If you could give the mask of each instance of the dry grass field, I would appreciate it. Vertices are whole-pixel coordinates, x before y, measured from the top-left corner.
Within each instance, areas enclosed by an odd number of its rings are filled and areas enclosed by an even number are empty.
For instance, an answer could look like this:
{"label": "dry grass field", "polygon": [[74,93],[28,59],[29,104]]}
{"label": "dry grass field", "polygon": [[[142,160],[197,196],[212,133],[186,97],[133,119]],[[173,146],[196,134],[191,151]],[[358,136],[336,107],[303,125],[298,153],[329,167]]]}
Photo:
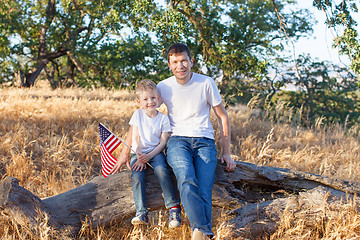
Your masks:
{"label": "dry grass field", "polygon": [[[40,197],[46,197],[59,194],[83,184],[101,173],[98,127],[94,117],[100,120],[118,136],[125,138],[128,127],[128,122],[133,112],[137,107],[133,93],[125,91],[70,89],[52,91],[45,84],[31,89],[5,88],[0,89],[0,180],[8,176],[12,176],[20,180],[20,185],[31,191]],[[313,129],[304,129],[289,121],[277,123],[253,117],[245,106],[228,107],[228,112],[232,126],[232,152],[234,159],[257,164],[294,169],[356,182],[360,182],[360,148],[359,125],[346,128],[342,125],[322,126],[321,118]],[[304,225],[304,219],[285,214],[277,231],[269,239],[360,239],[360,219],[356,208],[351,204],[339,209],[328,207],[327,211],[336,213],[310,226]],[[115,223],[107,228],[91,229],[85,221],[77,239],[189,239],[191,234],[187,223],[183,224],[179,229],[171,230],[166,227],[166,219],[163,211],[151,214],[152,227],[143,230],[133,229],[128,221]],[[40,222],[38,229],[29,229],[0,216],[0,239],[62,239],[63,236],[55,236],[51,229],[44,226],[45,218]],[[214,218],[214,231],[217,235],[217,239],[226,239],[229,230],[224,222],[228,217],[225,212],[217,211]],[[286,118],[289,114],[285,108],[273,114],[281,114]],[[120,152],[119,148],[114,156]]]}

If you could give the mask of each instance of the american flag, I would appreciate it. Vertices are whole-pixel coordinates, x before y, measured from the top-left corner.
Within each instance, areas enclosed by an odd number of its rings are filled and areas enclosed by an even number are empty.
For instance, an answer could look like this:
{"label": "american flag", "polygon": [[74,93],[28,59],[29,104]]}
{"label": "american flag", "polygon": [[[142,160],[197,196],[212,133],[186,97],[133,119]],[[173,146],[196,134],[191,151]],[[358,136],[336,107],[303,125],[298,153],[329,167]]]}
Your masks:
{"label": "american flag", "polygon": [[113,157],[111,153],[123,142],[111,132],[104,126],[100,123],[99,122],[100,143],[101,155],[102,175],[106,178],[109,174],[118,160],[114,157]]}

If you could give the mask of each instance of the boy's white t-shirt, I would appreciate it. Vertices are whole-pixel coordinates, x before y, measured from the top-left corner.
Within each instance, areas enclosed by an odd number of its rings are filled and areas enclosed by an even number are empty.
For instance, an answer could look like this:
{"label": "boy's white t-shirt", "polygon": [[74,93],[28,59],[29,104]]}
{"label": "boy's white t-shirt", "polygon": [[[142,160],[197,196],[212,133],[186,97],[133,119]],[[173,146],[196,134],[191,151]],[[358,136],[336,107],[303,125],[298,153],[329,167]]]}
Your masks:
{"label": "boy's white t-shirt", "polygon": [[[129,122],[129,124],[134,126],[138,126],[141,144],[142,149],[142,153],[148,153],[152,151],[160,142],[162,132],[170,132],[171,130],[169,121],[168,116],[160,112],[158,112],[157,116],[152,118],[147,115],[144,109],[137,109],[133,114]],[[132,141],[132,145],[134,145],[134,138]]]}
{"label": "boy's white t-shirt", "polygon": [[164,103],[167,107],[171,128],[172,136],[203,137],[214,139],[214,132],[213,127],[210,121],[210,113],[211,107],[219,105],[222,101],[219,91],[213,79],[204,75],[193,73],[192,77],[188,83],[184,85],[178,84],[174,76],[173,76],[158,83],[157,87],[161,97],[160,103]]}

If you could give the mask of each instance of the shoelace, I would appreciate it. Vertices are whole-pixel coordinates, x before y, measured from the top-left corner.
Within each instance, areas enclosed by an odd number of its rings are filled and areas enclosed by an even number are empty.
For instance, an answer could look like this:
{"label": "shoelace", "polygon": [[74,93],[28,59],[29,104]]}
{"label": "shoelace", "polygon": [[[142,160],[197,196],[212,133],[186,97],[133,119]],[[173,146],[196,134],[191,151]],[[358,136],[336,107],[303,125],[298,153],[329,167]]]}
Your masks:
{"label": "shoelace", "polygon": [[177,213],[176,212],[172,212],[172,220],[177,220]]}

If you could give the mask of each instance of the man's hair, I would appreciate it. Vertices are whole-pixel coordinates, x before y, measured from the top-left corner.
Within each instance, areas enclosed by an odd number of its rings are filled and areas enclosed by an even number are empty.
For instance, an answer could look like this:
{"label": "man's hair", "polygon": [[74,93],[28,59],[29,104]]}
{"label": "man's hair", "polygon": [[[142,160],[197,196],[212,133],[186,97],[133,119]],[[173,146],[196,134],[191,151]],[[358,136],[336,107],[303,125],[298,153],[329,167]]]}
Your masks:
{"label": "man's hair", "polygon": [[190,50],[187,45],[180,43],[176,43],[172,45],[171,45],[168,50],[167,53],[167,59],[169,62],[169,57],[172,55],[180,54],[184,52],[186,52],[190,59],[192,58]]}
{"label": "man's hair", "polygon": [[156,84],[152,81],[148,79],[144,79],[144,80],[139,81],[136,86],[136,94],[139,98],[139,94],[145,91],[150,90],[157,90],[157,88]]}

